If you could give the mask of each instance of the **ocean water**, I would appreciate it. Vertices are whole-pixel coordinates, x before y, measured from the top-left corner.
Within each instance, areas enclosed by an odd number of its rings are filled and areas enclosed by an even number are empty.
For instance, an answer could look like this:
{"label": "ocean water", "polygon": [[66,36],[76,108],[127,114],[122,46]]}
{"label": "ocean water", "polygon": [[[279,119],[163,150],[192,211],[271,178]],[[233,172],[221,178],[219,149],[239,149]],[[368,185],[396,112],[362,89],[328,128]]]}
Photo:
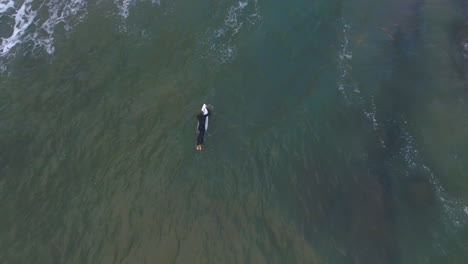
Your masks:
{"label": "ocean water", "polygon": [[[0,0],[0,263],[357,263],[412,264],[467,263],[468,247],[468,3],[462,0],[294,0],[290,1],[236,0],[208,1],[139,0]],[[204,151],[196,152],[196,113],[204,102],[213,106]]]}

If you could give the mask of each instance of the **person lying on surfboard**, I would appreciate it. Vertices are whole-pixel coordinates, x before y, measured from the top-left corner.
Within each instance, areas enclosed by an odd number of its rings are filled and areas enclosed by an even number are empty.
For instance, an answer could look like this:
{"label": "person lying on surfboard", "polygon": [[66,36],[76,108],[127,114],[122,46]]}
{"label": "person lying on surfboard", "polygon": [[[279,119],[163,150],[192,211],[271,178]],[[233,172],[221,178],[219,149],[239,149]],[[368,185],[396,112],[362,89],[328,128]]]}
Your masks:
{"label": "person lying on surfboard", "polygon": [[204,141],[204,136],[208,126],[208,117],[210,114],[210,112],[207,105],[205,103],[197,116],[198,124],[198,128],[197,145],[196,149],[198,150],[202,150],[202,146]]}

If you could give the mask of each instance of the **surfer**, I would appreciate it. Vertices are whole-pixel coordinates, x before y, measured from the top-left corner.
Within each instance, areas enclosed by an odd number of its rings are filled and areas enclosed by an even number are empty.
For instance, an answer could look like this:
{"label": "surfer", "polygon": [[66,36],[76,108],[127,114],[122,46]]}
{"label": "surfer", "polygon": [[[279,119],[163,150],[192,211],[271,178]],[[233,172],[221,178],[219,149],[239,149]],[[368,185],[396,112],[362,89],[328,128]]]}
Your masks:
{"label": "surfer", "polygon": [[210,110],[209,112],[208,107],[205,103],[197,116],[198,124],[198,128],[197,145],[196,149],[198,150],[202,150],[202,145],[204,141],[204,137],[207,127],[207,119],[210,114]]}

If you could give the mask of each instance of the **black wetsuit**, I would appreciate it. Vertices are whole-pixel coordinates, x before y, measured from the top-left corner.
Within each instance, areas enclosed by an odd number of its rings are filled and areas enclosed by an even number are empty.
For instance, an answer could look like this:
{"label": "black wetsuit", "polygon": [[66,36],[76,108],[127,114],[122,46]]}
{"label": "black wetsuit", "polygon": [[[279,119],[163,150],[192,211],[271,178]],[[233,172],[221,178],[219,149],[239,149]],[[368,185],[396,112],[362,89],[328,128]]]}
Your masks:
{"label": "black wetsuit", "polygon": [[205,125],[207,116],[211,115],[209,109],[208,112],[206,115],[197,115],[198,123],[198,132],[197,141],[197,145],[199,145],[203,144],[205,132]]}

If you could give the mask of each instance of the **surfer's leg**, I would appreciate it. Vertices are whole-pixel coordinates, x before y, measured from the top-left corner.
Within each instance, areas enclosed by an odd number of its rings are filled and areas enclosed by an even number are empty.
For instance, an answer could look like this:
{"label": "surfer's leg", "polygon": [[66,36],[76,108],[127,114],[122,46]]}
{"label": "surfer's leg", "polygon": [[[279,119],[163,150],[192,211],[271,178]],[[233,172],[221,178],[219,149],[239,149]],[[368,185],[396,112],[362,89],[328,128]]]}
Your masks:
{"label": "surfer's leg", "polygon": [[199,136],[200,140],[199,138],[199,144],[202,145],[204,141],[204,137],[205,131],[204,129],[202,130],[200,130]]}
{"label": "surfer's leg", "polygon": [[197,145],[199,145],[203,144],[205,131],[203,130],[199,130],[198,133],[197,141]]}

